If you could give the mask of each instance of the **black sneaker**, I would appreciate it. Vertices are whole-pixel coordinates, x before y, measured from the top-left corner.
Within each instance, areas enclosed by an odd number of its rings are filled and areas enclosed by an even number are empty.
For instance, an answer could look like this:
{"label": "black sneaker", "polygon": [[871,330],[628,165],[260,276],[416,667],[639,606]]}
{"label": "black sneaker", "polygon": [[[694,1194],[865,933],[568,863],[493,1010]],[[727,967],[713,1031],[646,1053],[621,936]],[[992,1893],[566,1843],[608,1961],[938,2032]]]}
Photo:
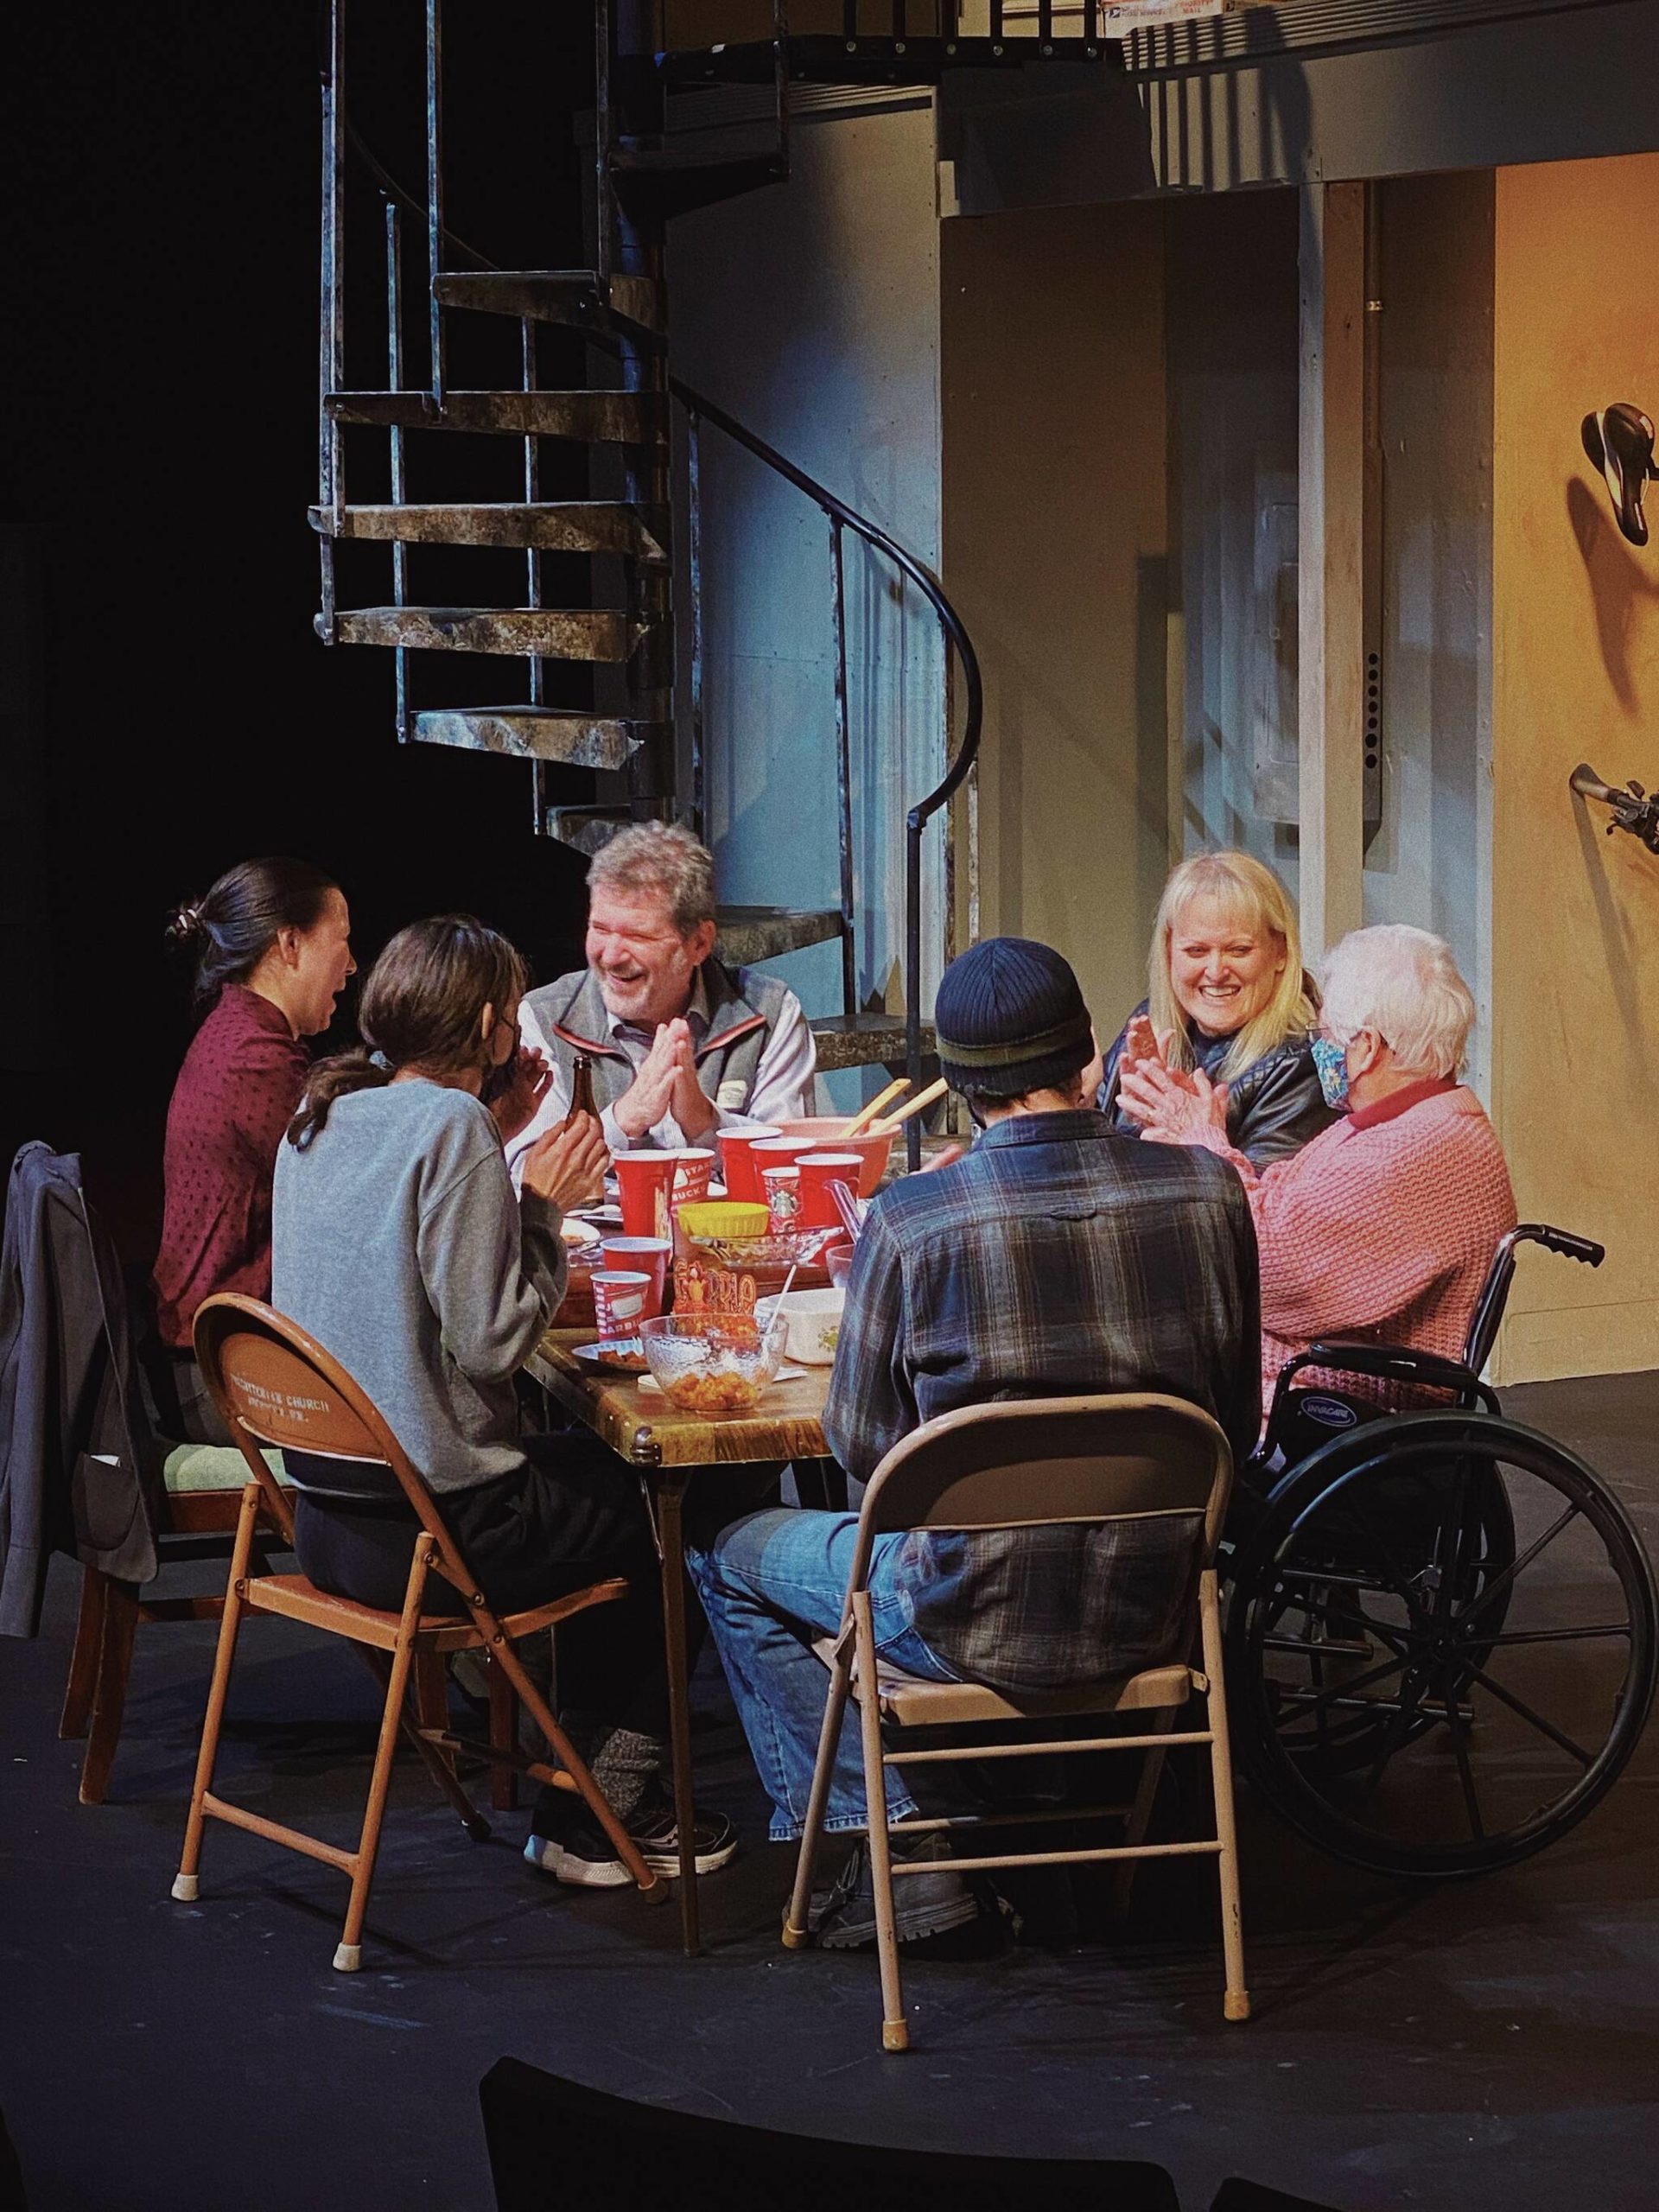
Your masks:
{"label": "black sneaker", "polygon": [[[915,1840],[894,1838],[891,1853],[896,1863],[938,1863],[938,1872],[901,1878],[893,1883],[895,1923],[900,1943],[913,1943],[970,1925],[981,1916],[980,1901],[967,1879],[949,1865],[949,1845],[937,1830]],[[859,1840],[830,1890],[814,1893],[809,1910],[809,1928],[816,1943],[834,1949],[861,1948],[875,1943],[877,1935],[874,1882],[867,1841]]]}
{"label": "black sneaker", "polygon": [[[523,1853],[527,1863],[571,1885],[605,1888],[629,1885],[633,1879],[580,1800],[572,1799],[568,1813],[561,1803],[555,1835],[530,1834]],[[641,1809],[624,1823],[648,1866],[660,1875],[677,1875],[680,1869],[677,1826],[671,1806],[658,1805]],[[700,1876],[723,1867],[735,1853],[739,1837],[733,1823],[722,1815],[699,1816],[695,1827],[696,1871]],[[543,1814],[543,1825],[555,1824]]]}

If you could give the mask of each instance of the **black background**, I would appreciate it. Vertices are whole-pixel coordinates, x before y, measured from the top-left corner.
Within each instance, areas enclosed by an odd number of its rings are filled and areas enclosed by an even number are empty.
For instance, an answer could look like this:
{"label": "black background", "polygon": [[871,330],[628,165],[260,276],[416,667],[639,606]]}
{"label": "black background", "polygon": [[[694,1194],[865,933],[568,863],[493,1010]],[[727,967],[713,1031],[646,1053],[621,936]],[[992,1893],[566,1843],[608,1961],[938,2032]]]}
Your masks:
{"label": "black background", "polygon": [[[346,890],[361,965],[402,921],[442,908],[469,908],[514,936],[544,977],[579,960],[583,861],[534,834],[528,766],[395,742],[390,654],[321,645],[313,632],[319,563],[304,510],[315,495],[321,15],[309,0],[175,0],[166,7],[37,5],[3,76],[9,238],[0,519],[25,531],[41,566],[44,803],[34,828],[47,859],[42,939],[50,1014],[43,1046],[13,1050],[0,1090],[6,1154],[26,1135],[85,1150],[87,1171],[135,1257],[156,1229],[165,1102],[189,1030],[188,981],[162,947],[165,913],[241,857],[288,850],[322,864]],[[542,0],[470,0],[446,22],[446,216],[455,230],[505,267],[583,263],[573,114],[591,95],[590,26]],[[417,199],[424,199],[420,0],[347,0],[347,104],[361,136]],[[350,186],[348,384],[385,381],[380,197],[359,163]],[[410,493],[514,497],[521,449],[505,441],[411,439]],[[523,563],[505,556],[416,554],[414,597],[512,601]],[[522,697],[522,664],[429,655],[416,664],[423,696]],[[517,381],[517,325],[478,322],[453,338],[452,383]],[[383,549],[356,549],[342,573],[342,605],[390,598]],[[385,496],[385,437],[360,432],[349,454],[351,497]],[[409,374],[424,374],[420,219],[410,216]],[[543,381],[581,380],[581,363],[554,334],[543,354]],[[582,491],[581,459],[549,448],[550,491]],[[580,581],[550,563],[549,600],[581,604]],[[590,780],[559,771],[551,798],[591,798]]]}

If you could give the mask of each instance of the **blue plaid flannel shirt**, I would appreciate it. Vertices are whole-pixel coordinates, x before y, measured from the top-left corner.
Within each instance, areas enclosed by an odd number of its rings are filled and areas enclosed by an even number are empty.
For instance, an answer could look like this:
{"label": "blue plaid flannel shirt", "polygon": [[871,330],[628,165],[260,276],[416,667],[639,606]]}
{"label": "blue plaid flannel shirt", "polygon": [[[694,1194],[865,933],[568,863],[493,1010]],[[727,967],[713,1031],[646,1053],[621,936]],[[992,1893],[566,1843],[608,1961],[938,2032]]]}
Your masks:
{"label": "blue plaid flannel shirt", "polygon": [[[1255,1240],[1244,1188],[1230,1166],[1205,1150],[1154,1145],[1117,1134],[1096,1110],[1006,1118],[984,1132],[967,1157],[944,1171],[899,1179],[874,1200],[857,1246],[823,1428],[848,1471],[866,1479],[891,1446],[934,1415],[990,1401],[1135,1390],[1170,1393],[1214,1414],[1241,1461],[1254,1446],[1260,1425],[1259,1300]],[[1179,1649],[1201,1535],[1196,1522],[1157,1520],[993,1533],[916,1532],[906,1539],[899,1567],[923,1640],[960,1675],[1012,1691],[1069,1688],[1186,1655]]]}

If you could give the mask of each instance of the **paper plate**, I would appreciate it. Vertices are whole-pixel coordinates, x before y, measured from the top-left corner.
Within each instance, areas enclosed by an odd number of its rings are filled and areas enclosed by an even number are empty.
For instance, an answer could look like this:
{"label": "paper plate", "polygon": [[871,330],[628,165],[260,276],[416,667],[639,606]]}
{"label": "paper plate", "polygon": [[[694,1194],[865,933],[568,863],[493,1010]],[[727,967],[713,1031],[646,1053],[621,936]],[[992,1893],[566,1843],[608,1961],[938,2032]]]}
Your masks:
{"label": "paper plate", "polygon": [[642,1342],[638,1337],[600,1340],[570,1348],[570,1356],[584,1366],[595,1370],[631,1375],[645,1374],[647,1365]]}

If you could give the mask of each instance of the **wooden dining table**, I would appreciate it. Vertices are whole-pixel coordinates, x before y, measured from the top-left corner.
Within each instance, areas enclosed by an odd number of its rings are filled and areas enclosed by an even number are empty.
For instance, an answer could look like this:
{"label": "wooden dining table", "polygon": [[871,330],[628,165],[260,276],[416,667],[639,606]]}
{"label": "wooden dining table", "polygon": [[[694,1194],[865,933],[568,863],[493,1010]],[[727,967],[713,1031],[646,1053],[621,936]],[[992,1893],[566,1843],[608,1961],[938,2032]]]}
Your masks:
{"label": "wooden dining table", "polygon": [[592,1330],[550,1329],[526,1365],[530,1376],[608,1446],[645,1485],[660,1560],[668,1681],[672,1795],[679,1841],[679,1895],[683,1948],[691,1956],[699,1944],[689,1676],[687,1666],[683,1503],[693,1478],[705,1484],[765,1465],[793,1461],[802,1491],[813,1491],[812,1503],[846,1504],[844,1480],[823,1462],[826,1447],[821,1421],[831,1370],[817,1366],[771,1383],[752,1413],[716,1416],[680,1412],[643,1377],[594,1370],[572,1357],[572,1346],[592,1341]]}

